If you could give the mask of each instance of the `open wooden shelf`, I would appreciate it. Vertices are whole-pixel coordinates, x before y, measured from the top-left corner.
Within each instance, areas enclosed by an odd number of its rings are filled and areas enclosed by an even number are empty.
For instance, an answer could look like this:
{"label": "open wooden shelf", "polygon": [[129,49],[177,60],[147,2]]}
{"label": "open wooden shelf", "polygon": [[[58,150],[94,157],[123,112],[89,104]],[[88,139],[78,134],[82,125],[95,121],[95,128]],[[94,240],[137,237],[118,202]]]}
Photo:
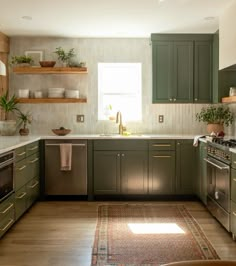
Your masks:
{"label": "open wooden shelf", "polygon": [[87,74],[88,72],[86,67],[13,67],[13,72],[17,74]]}
{"label": "open wooden shelf", "polygon": [[229,96],[231,97],[226,97],[222,98],[222,103],[236,103],[236,96]]}
{"label": "open wooden shelf", "polygon": [[33,104],[46,103],[86,103],[87,101],[87,99],[85,98],[18,98],[17,101],[19,103],[29,103]]}

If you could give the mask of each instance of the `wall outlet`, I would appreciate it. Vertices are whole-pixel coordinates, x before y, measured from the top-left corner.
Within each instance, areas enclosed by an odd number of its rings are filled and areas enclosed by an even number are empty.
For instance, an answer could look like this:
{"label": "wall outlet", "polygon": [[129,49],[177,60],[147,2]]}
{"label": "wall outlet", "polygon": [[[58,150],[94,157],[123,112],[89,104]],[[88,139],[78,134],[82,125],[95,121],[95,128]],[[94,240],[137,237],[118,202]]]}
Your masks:
{"label": "wall outlet", "polygon": [[80,123],[84,123],[84,115],[77,115],[76,120],[76,121]]}
{"label": "wall outlet", "polygon": [[159,123],[163,123],[164,121],[164,115],[159,115],[158,117],[158,121]]}

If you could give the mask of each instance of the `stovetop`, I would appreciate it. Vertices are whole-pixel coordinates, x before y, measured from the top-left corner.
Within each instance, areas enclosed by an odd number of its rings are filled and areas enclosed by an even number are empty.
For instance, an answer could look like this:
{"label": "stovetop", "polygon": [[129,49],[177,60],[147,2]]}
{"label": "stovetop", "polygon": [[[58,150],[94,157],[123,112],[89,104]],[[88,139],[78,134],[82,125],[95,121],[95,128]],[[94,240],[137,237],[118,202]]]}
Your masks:
{"label": "stovetop", "polygon": [[236,147],[236,139],[225,139],[217,137],[215,138],[213,138],[212,143],[215,143],[219,145],[224,147],[228,147],[232,148]]}

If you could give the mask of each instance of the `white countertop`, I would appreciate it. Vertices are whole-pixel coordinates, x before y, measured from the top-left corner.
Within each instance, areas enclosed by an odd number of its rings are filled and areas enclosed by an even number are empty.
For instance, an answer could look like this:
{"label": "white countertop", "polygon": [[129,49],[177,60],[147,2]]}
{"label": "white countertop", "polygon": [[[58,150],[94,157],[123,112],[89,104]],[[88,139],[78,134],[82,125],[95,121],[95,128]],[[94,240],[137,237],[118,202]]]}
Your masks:
{"label": "white countertop", "polygon": [[28,144],[41,139],[123,139],[121,140],[128,139],[182,139],[194,139],[195,135],[183,135],[167,134],[169,135],[161,134],[135,134],[128,136],[123,136],[116,134],[69,134],[65,136],[47,135],[43,135],[15,136],[0,136],[0,153],[3,153],[17,148]]}

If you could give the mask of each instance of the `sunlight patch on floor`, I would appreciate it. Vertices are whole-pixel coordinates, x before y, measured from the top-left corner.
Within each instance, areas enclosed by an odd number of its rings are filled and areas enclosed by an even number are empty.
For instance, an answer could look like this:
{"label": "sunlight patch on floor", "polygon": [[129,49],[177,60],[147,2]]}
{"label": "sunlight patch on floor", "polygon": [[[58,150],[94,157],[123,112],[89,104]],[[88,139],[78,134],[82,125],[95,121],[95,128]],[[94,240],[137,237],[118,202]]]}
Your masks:
{"label": "sunlight patch on floor", "polygon": [[175,223],[129,223],[128,226],[132,233],[137,234],[185,234],[185,232]]}

